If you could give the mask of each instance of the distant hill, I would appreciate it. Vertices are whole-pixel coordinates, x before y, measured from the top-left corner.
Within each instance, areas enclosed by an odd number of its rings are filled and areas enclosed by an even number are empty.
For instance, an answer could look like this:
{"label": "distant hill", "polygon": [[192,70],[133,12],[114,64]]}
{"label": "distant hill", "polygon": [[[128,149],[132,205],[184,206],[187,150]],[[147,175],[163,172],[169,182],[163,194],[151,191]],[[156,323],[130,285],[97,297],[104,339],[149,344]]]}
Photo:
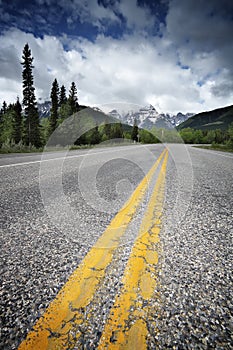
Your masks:
{"label": "distant hill", "polygon": [[214,130],[219,129],[224,130],[228,129],[229,125],[233,122],[233,105],[222,108],[216,109],[211,111],[205,112],[200,113],[193,116],[179,125],[177,128],[179,130],[186,128],[190,128],[198,130]]}

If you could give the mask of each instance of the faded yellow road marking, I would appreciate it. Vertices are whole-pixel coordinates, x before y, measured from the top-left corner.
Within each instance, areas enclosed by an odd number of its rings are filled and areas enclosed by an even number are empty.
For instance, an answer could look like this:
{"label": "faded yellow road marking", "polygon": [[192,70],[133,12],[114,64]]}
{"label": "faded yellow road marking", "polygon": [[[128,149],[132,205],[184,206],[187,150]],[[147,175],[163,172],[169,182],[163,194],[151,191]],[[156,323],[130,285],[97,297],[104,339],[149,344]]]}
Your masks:
{"label": "faded yellow road marking", "polygon": [[143,350],[147,348],[146,340],[148,332],[146,322],[148,319],[148,307],[142,305],[146,305],[148,300],[153,297],[154,292],[156,285],[156,274],[155,266],[158,261],[158,253],[156,250],[156,245],[159,241],[159,236],[164,197],[165,179],[168,156],[167,151],[149,203],[140,228],[139,235],[134,245],[125,270],[122,281],[123,285],[121,293],[117,298],[112,310],[110,310],[110,317],[106,324],[100,340],[98,350],[105,349],[115,349],[119,350],[124,349]]}
{"label": "faded yellow road marking", "polygon": [[112,259],[114,251],[120,244],[120,240],[136,212],[143,199],[149,184],[166,151],[164,150],[148,173],[143,179],[119,213],[113,219],[102,235],[77,268],[72,274],[67,282],[60,291],[57,296],[50,304],[45,313],[36,323],[32,330],[28,334],[26,338],[19,346],[18,350],[37,350],[54,349],[58,350],[71,349],[74,347],[76,341],[80,335],[73,331],[82,323],[83,317],[83,309],[90,303],[101,280],[105,276],[105,271]]}

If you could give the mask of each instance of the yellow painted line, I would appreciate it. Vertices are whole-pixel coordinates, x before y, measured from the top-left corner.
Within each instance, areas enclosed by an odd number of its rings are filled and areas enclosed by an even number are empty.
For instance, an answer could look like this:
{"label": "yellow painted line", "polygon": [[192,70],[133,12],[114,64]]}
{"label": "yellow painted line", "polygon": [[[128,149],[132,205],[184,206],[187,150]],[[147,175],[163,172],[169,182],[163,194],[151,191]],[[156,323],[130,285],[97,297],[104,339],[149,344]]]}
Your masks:
{"label": "yellow painted line", "polygon": [[18,350],[37,350],[54,349],[58,350],[71,349],[74,345],[80,334],[75,334],[74,329],[77,329],[77,325],[81,324],[83,319],[83,310],[91,301],[96,291],[101,280],[105,276],[105,271],[112,259],[114,251],[119,245],[121,238],[135,214],[139,206],[142,201],[151,180],[166,151],[164,150],[159,157],[148,173],[143,179],[124,206],[113,219],[102,235],[77,268],[71,275],[69,279],[49,306],[42,317],[38,320],[23,342],[19,346]]}
{"label": "yellow painted line", "polygon": [[166,154],[145,214],[143,218],[138,237],[132,249],[122,280],[123,287],[120,294],[117,298],[112,309],[110,311],[110,315],[103,332],[99,343],[98,350],[106,349],[129,350],[142,350],[147,349],[147,324],[149,308],[142,306],[153,297],[156,284],[156,265],[158,262],[158,253],[156,250],[156,245],[159,241],[159,236],[164,197],[166,169],[168,157],[168,151]]}

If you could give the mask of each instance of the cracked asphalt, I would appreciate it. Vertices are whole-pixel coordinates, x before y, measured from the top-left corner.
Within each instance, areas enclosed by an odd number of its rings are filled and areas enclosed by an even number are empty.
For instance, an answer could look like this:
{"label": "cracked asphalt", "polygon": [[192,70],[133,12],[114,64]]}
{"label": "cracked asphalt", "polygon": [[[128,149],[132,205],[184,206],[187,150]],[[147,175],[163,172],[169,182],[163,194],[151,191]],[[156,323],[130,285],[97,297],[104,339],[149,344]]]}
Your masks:
{"label": "cracked asphalt", "polygon": [[[60,153],[48,153],[42,167],[40,163],[41,155],[0,155],[1,189],[1,299],[0,303],[1,323],[0,349],[16,349],[32,327],[35,321],[39,318],[75,269],[148,171],[163,149],[163,145],[133,146],[70,152],[64,162],[50,159],[62,157]],[[214,152],[176,145],[167,145],[170,152],[166,177],[166,191],[160,236],[160,247],[154,298],[150,303],[151,311],[149,316],[147,345],[148,349],[233,349],[232,329],[233,293],[232,287],[233,185],[233,154]],[[115,299],[121,288],[121,277],[128,259],[139,222],[143,214],[139,210],[137,220],[133,223],[124,242],[116,252],[101,287],[86,312],[86,320],[82,326],[83,335],[74,349],[97,349],[103,328]],[[142,206],[146,206],[151,189]]]}

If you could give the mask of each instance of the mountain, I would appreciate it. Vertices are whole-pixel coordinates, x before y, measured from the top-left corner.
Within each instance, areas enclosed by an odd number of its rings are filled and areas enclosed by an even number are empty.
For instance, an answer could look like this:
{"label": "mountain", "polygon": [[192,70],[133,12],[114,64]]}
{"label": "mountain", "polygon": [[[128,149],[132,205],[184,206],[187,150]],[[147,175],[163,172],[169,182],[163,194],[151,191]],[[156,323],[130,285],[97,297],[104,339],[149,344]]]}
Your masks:
{"label": "mountain", "polygon": [[49,117],[50,113],[51,106],[51,102],[50,101],[46,101],[44,102],[38,102],[37,104],[39,115],[40,118],[44,118]]}
{"label": "mountain", "polygon": [[174,127],[176,127],[187,120],[195,114],[193,113],[188,113],[184,114],[180,112],[178,114],[174,115],[171,116],[171,123],[172,123]]}
{"label": "mountain", "polygon": [[210,111],[200,113],[193,116],[179,125],[177,128],[179,130],[190,127],[190,128],[194,129],[205,130],[209,130],[220,129],[224,130],[228,129],[229,125],[229,124],[233,122],[233,105],[225,107],[221,108],[220,108]]}
{"label": "mountain", "polygon": [[130,111],[123,113],[121,113],[114,109],[107,114],[120,120],[126,124],[133,125],[136,118],[137,125],[141,128],[147,129],[149,130],[153,127],[169,129],[172,129],[192,116],[194,114],[190,113],[185,114],[179,113],[175,115],[160,113],[151,105],[140,108],[138,111]]}
{"label": "mountain", "polygon": [[[165,113],[158,113],[156,109],[151,105],[140,108],[138,111],[131,110],[124,112],[120,112],[116,109],[111,110],[108,114],[108,116],[112,117],[119,120],[124,124],[133,126],[135,118],[136,119],[137,125],[141,128],[147,129],[149,130],[153,127],[169,129],[173,129],[181,123],[185,121],[193,115],[192,113],[182,114],[183,113],[174,114],[176,115]],[[40,118],[49,117],[50,113],[51,105],[51,101],[47,101],[43,102],[38,102],[38,109]],[[93,110],[103,113],[101,109],[97,107],[93,107]]]}
{"label": "mountain", "polygon": [[[50,116],[50,112],[51,108],[52,105],[50,101],[46,101],[44,102],[38,102],[37,105],[40,119],[41,118],[46,118]],[[87,108],[87,106],[81,105],[79,105],[79,110],[81,110],[85,108]],[[100,109],[99,111],[101,112]]]}

